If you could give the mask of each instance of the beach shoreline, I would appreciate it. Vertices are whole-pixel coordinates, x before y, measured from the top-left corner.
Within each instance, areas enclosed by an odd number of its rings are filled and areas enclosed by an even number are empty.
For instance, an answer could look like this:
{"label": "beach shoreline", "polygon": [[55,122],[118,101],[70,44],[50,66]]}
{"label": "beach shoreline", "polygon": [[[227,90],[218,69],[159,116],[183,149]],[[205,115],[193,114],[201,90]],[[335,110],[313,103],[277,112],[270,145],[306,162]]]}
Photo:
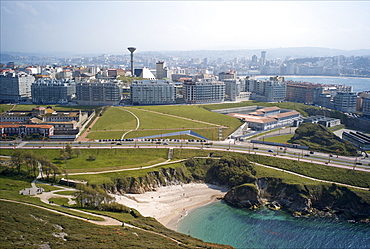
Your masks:
{"label": "beach shoreline", "polygon": [[215,185],[202,183],[189,183],[191,184],[173,185],[157,188],[156,191],[147,192],[143,194],[135,194],[113,195],[116,199],[117,202],[124,205],[137,210],[144,216],[148,216],[154,218],[163,225],[175,231],[180,220],[187,215],[190,211],[200,207],[214,202],[226,195],[227,189]]}

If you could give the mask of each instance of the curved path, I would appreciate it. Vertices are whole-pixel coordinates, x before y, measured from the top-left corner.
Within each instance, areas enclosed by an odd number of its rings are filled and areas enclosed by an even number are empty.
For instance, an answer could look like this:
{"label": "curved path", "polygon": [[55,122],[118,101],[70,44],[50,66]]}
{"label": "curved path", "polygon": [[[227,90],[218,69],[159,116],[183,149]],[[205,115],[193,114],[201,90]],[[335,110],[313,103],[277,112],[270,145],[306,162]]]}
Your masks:
{"label": "curved path", "polygon": [[[85,218],[69,214],[49,208],[33,204],[17,201],[5,199],[0,199],[2,201],[12,202],[15,203],[22,204],[35,207],[49,211],[55,213],[59,214],[73,218],[81,220],[100,225],[117,225],[122,226],[122,222],[119,221],[115,219],[105,216],[95,214],[86,212],[80,210],[74,209],[71,208],[71,210],[78,212],[83,213],[94,216],[104,219],[104,221],[100,221],[88,220]],[[53,204],[57,206],[59,205]]]}
{"label": "curved path", "polygon": [[254,162],[252,162],[256,165],[271,169],[272,169],[294,175],[304,178],[325,183],[335,184],[338,185],[353,188],[363,190],[369,190],[369,188],[365,188],[351,185],[335,182],[323,180],[315,178],[310,177],[300,174],[290,171],[265,165]]}
{"label": "curved path", "polygon": [[17,201],[5,199],[0,198],[0,201],[3,201],[15,203],[26,205],[42,209],[55,213],[84,221],[99,225],[112,226],[122,226],[131,228],[139,230],[157,235],[165,238],[174,242],[185,246],[190,246],[188,245],[183,243],[171,237],[159,233],[134,226],[130,224],[124,223],[110,217],[105,216],[87,212],[71,208],[71,210],[82,213],[98,217],[104,219],[104,221],[97,221],[91,220],[73,215],[58,211],[53,209],[40,206],[34,204]]}
{"label": "curved path", "polygon": [[135,129],[131,130],[130,130],[126,132],[122,135],[121,139],[125,139],[123,138],[130,132],[136,130],[138,130],[140,126],[140,119],[132,112],[126,109],[122,108],[118,108],[118,109],[123,110],[127,112],[128,112],[135,117],[137,121],[137,125]]}
{"label": "curved path", "polygon": [[161,165],[165,165],[172,164],[180,162],[187,160],[188,159],[182,159],[171,162],[169,161],[172,159],[169,159],[164,162],[158,163],[153,165],[145,166],[137,168],[133,168],[123,169],[112,170],[96,172],[92,172],[74,173],[70,173],[67,175],[78,175],[93,174],[110,173],[116,172],[127,171],[138,170],[151,168],[156,167]]}
{"label": "curved path", "polygon": [[221,128],[228,128],[230,127],[220,125],[207,122],[198,120],[196,120],[189,118],[178,116],[170,114],[163,113],[151,110],[135,108],[131,107],[129,108],[136,109],[141,111],[145,111],[161,115],[163,115],[180,119],[196,122],[204,124],[211,125]]}

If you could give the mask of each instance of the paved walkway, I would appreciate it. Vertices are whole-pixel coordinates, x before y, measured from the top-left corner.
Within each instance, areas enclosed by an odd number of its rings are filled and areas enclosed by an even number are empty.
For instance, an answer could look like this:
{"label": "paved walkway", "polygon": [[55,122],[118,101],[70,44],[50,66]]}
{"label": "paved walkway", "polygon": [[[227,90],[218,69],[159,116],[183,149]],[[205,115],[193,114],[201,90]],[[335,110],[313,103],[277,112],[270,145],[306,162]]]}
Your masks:
{"label": "paved walkway", "polygon": [[163,113],[150,110],[144,109],[142,109],[130,107],[130,108],[142,111],[145,111],[157,114],[168,116],[176,118],[200,123],[215,126],[221,128],[228,128],[230,127],[220,125],[207,122],[198,120],[196,120],[189,118],[178,116],[170,114]]}
{"label": "paved walkway", "polygon": [[121,169],[104,171],[96,172],[91,172],[75,173],[71,173],[67,174],[70,176],[73,175],[77,175],[94,174],[111,173],[115,172],[128,171],[146,169],[156,167],[158,166],[172,164],[180,162],[187,160],[188,159],[182,159],[171,162],[170,163],[171,159],[168,159],[164,162],[159,163],[152,165],[135,168]]}
{"label": "paved walkway", "polygon": [[136,130],[138,130],[140,126],[140,120],[135,114],[128,110],[123,108],[119,108],[117,109],[123,110],[130,113],[130,114],[134,116],[137,122],[137,125],[135,129],[131,130],[128,131],[124,133],[121,137],[121,139],[125,139],[123,138],[130,132]]}
{"label": "paved walkway", "polygon": [[254,162],[252,162],[256,165],[271,169],[272,169],[290,174],[298,176],[304,178],[325,183],[336,184],[336,185],[348,187],[363,190],[370,190],[369,188],[365,188],[351,185],[335,182],[323,180],[306,176],[304,175],[289,171],[283,169],[277,168],[270,166],[265,165]]}
{"label": "paved walkway", "polygon": [[77,141],[89,141],[91,140],[87,138],[87,134],[88,135],[91,128],[93,127],[100,117],[100,115],[102,111],[100,111],[96,116],[95,118],[89,126],[76,140]]}

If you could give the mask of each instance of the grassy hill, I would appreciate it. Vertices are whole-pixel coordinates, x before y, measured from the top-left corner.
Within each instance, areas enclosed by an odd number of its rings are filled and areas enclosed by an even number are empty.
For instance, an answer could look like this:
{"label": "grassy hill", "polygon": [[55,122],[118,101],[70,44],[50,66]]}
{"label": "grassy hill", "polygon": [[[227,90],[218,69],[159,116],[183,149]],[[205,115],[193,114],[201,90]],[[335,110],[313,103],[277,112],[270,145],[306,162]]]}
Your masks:
{"label": "grassy hill", "polygon": [[308,123],[304,123],[296,129],[295,134],[290,140],[289,142],[307,146],[312,150],[321,152],[330,153],[334,153],[340,155],[352,156],[356,156],[357,154],[355,147],[350,143],[339,138],[332,132],[325,127],[319,124]]}
{"label": "grassy hill", "polygon": [[[120,139],[125,132],[130,131],[124,138],[131,138],[154,135],[158,135],[180,131],[191,130],[211,140],[215,140],[219,138],[219,131],[222,130],[222,139],[226,138],[242,124],[240,120],[229,116],[211,112],[198,106],[139,106],[135,107],[107,107],[105,111],[94,126],[90,131],[87,137],[90,139]],[[137,116],[139,120],[139,126],[137,130],[134,130],[138,124],[136,119],[131,113]],[[172,138],[180,139],[180,135]]]}

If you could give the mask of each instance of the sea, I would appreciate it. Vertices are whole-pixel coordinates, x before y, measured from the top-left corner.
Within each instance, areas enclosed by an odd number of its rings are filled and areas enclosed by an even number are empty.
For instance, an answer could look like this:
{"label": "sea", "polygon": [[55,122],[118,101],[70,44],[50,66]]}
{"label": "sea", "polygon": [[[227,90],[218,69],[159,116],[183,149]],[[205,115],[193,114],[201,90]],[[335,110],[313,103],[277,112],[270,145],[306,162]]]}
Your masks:
{"label": "sea", "polygon": [[[353,92],[357,92],[370,91],[370,78],[345,77],[335,77],[313,76],[284,76],[285,80],[289,80],[301,82],[307,82],[324,84],[341,85],[352,86],[353,90]],[[259,79],[269,79],[270,76],[257,76],[254,78]]]}
{"label": "sea", "polygon": [[181,220],[178,225],[177,231],[203,240],[203,241],[229,245],[238,248],[316,248],[370,248],[370,225],[362,223],[354,223],[343,220],[339,220],[331,218],[297,218],[282,210],[275,211],[265,208],[253,211],[234,208],[221,201],[214,203],[198,208],[192,211]]}
{"label": "sea", "polygon": [[[328,248],[370,248],[370,224],[354,223],[348,221],[325,218],[297,218],[283,210],[276,211],[264,208],[253,211],[240,209],[232,207],[221,201],[220,201],[196,209],[192,211],[181,220],[178,225],[177,231],[210,242],[230,245],[236,248]],[[354,92],[370,91],[370,78],[325,77],[320,76],[305,77],[307,76],[285,76],[285,80],[290,80],[326,84],[331,84],[352,86]],[[264,79],[269,78],[269,76],[258,76],[257,79]]]}

